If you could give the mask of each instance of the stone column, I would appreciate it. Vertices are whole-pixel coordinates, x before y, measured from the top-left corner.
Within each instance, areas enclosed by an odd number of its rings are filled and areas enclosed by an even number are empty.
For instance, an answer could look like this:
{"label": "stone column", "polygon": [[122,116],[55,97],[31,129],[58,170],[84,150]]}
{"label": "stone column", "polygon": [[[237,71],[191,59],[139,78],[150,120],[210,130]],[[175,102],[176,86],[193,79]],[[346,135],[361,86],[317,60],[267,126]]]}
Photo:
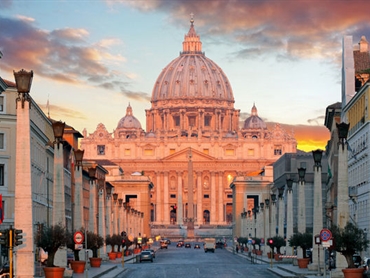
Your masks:
{"label": "stone column", "polygon": [[107,196],[106,205],[106,234],[112,234],[113,232],[111,220],[112,207],[112,203],[111,196]]}
{"label": "stone column", "polygon": [[168,225],[169,223],[170,225],[169,205],[169,200],[168,185],[169,187],[168,180],[168,172],[164,172],[164,207],[163,211],[164,215],[164,224]]}
{"label": "stone column", "polygon": [[216,191],[215,176],[215,172],[211,172],[211,209],[210,224],[212,225],[216,224]]}
{"label": "stone column", "polygon": [[270,237],[273,237],[277,235],[276,231],[276,227],[277,221],[276,222],[277,214],[276,201],[273,196],[277,197],[276,196],[275,194],[272,194],[271,215],[271,220],[270,233]]}
{"label": "stone column", "polygon": [[[15,266],[15,269],[17,277],[34,277],[35,259],[33,252],[34,239],[33,228],[33,210],[32,197],[31,174],[31,153],[30,118],[30,99],[25,104],[23,100],[18,98],[16,101],[16,112],[17,116],[16,125],[16,137],[15,178],[15,201],[14,228],[23,230],[23,243],[17,250],[17,258]],[[22,102],[25,106],[21,106]],[[13,143],[9,141],[9,145]],[[63,149],[62,145],[59,149]]]}
{"label": "stone column", "polygon": [[74,215],[73,219],[74,223],[74,228],[77,230],[84,226],[83,211],[83,198],[82,177],[82,167],[80,166],[75,166],[74,176],[75,178],[75,184],[74,209]]}
{"label": "stone column", "polygon": [[203,198],[202,189],[201,176],[201,172],[197,172],[197,219],[198,225],[201,225],[203,222],[203,211],[202,202]]}
{"label": "stone column", "polygon": [[280,193],[279,191],[279,210],[278,227],[278,235],[284,237],[284,225],[285,211],[285,207],[283,193]]}
{"label": "stone column", "polygon": [[183,196],[182,181],[182,174],[179,170],[177,173],[178,177],[178,186],[177,199],[178,203],[177,206],[178,208],[176,212],[177,212],[177,223],[178,225],[182,225],[183,223],[183,201],[182,194]]}
{"label": "stone column", "polygon": [[53,206],[53,225],[60,223],[65,226],[66,225],[65,210],[65,192],[64,177],[63,154],[63,143],[59,144],[57,143],[54,149],[54,183]]}
{"label": "stone column", "polygon": [[289,187],[289,185],[288,185],[288,189],[286,193],[287,197],[287,219],[286,242],[286,255],[293,255],[293,252],[292,247],[289,246],[289,242],[288,241],[293,234],[293,195],[292,188]]}
{"label": "stone column", "polygon": [[298,192],[299,196],[298,201],[298,232],[303,233],[307,232],[306,231],[306,214],[305,195],[305,182],[304,180],[300,180],[298,184]]}
{"label": "stone column", "polygon": [[[106,236],[105,221],[105,207],[104,190],[103,188],[99,188],[99,221],[98,234],[103,237],[104,240]],[[101,254],[106,254],[106,245],[102,245],[104,246],[99,250],[101,250]]]}
{"label": "stone column", "polygon": [[264,227],[265,233],[264,237],[265,241],[265,251],[266,253],[270,251],[270,249],[267,244],[267,240],[270,236],[270,231],[269,218],[270,202],[269,204],[270,200],[268,199],[265,200],[264,217]]}
{"label": "stone column", "polygon": [[155,218],[156,223],[163,223],[162,207],[161,196],[161,189],[160,176],[160,172],[156,172],[156,220]]}
{"label": "stone column", "polygon": [[89,224],[89,230],[95,233],[97,233],[96,216],[97,213],[96,208],[96,189],[95,180],[91,179],[90,182],[90,197]]}
{"label": "stone column", "polygon": [[224,197],[223,178],[223,172],[219,172],[218,193],[218,223],[222,224],[223,222],[224,224]]}

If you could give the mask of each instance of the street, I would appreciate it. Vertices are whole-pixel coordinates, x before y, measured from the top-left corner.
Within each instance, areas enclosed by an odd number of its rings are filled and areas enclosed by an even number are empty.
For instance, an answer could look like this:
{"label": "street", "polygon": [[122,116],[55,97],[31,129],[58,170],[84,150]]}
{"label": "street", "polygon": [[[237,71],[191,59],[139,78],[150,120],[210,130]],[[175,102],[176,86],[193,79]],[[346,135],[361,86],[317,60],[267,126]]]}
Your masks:
{"label": "street", "polygon": [[232,253],[224,249],[216,249],[215,253],[205,253],[201,245],[201,249],[194,249],[192,244],[191,248],[176,247],[176,243],[172,243],[167,249],[159,249],[156,253],[156,257],[153,263],[147,261],[140,263],[125,263],[125,272],[119,278],[128,278],[133,277],[137,278],[164,277],[170,278],[189,277],[197,277],[201,278],[210,277],[257,277],[271,278],[278,277],[267,270],[269,264],[251,264],[251,262]]}

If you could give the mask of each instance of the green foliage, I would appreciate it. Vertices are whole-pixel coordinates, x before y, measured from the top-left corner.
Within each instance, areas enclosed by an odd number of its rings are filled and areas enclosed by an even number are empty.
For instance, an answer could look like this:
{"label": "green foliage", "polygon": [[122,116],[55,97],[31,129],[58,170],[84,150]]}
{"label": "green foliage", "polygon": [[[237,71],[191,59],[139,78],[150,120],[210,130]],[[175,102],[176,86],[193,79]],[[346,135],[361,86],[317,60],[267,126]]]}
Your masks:
{"label": "green foliage", "polygon": [[252,237],[252,243],[254,240],[254,243],[252,244],[255,250],[256,248],[257,250],[256,246],[257,248],[258,246],[258,250],[260,250],[261,239],[256,237]]}
{"label": "green foliage", "polygon": [[97,258],[98,256],[98,249],[102,247],[104,245],[104,241],[103,237],[98,234],[93,233],[95,232],[87,231],[86,236],[87,234],[87,249],[91,249],[93,253],[93,257]]}
{"label": "green foliage", "polygon": [[349,268],[354,268],[353,255],[358,252],[366,251],[369,245],[369,240],[366,239],[364,231],[349,221],[343,229],[337,226],[333,226],[331,229],[332,235],[334,239],[334,249],[342,254],[346,259]]}
{"label": "green foliage", "polygon": [[308,233],[296,233],[292,235],[288,241],[289,242],[289,246],[294,247],[301,247],[303,252],[303,257],[306,258],[306,250],[312,248],[312,244],[313,240],[312,234]]}
{"label": "green foliage", "polygon": [[111,252],[115,252],[115,245],[120,246],[121,246],[122,242],[122,238],[121,236],[117,234],[112,234],[114,235],[106,235],[106,236],[105,240],[106,244],[111,246]]}
{"label": "green foliage", "polygon": [[54,260],[55,254],[61,246],[65,246],[68,242],[70,240],[71,234],[67,232],[66,228],[60,223],[58,224],[47,227],[46,225],[43,225],[41,230],[39,231],[39,235],[36,239],[36,245],[43,248],[48,254],[47,266],[50,267],[54,266]]}
{"label": "green foliage", "polygon": [[[268,238],[267,241],[267,245],[271,247],[272,249],[275,248],[276,248],[277,253],[281,254],[280,253],[280,248],[286,244],[284,238],[280,236],[275,236],[271,238]],[[270,239],[274,240],[273,241],[273,244],[270,244]]]}

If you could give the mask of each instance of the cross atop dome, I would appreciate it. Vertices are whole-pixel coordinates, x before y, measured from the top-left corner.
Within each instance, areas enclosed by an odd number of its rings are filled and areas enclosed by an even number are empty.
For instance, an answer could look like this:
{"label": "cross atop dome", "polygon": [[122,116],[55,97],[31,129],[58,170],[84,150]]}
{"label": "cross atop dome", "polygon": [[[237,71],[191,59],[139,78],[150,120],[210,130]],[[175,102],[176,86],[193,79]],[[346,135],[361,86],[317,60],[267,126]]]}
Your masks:
{"label": "cross atop dome", "polygon": [[190,23],[191,23],[190,28],[188,34],[185,35],[183,43],[183,53],[181,54],[202,54],[202,41],[201,43],[200,38],[197,34],[194,27],[194,14],[192,13],[189,15],[191,16]]}

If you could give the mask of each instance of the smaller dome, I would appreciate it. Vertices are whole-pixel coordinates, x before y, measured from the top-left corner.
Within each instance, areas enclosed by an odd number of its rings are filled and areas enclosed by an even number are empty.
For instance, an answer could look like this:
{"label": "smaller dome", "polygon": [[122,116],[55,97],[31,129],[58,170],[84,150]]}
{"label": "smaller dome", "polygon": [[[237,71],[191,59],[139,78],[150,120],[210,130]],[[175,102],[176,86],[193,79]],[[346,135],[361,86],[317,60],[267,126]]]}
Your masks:
{"label": "smaller dome", "polygon": [[132,108],[129,104],[126,110],[126,116],[122,117],[117,126],[117,129],[141,129],[141,125],[139,121],[136,117],[134,117],[132,112]]}
{"label": "smaller dome", "polygon": [[247,118],[244,122],[244,129],[267,129],[267,127],[264,121],[258,116],[257,109],[255,105],[254,104],[251,110],[251,116]]}

